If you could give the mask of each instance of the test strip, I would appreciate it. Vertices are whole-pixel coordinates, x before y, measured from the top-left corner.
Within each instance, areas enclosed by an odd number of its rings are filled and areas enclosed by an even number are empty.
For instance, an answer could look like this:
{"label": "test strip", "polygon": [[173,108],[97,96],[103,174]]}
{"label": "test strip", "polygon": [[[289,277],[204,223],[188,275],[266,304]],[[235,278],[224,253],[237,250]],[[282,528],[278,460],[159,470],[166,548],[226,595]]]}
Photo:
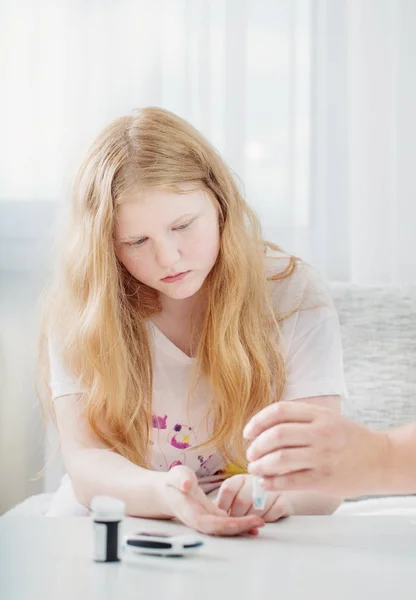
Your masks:
{"label": "test strip", "polygon": [[267,492],[264,488],[260,486],[260,478],[254,475],[253,479],[252,494],[252,498],[253,508],[257,510],[264,510],[266,503],[266,496]]}

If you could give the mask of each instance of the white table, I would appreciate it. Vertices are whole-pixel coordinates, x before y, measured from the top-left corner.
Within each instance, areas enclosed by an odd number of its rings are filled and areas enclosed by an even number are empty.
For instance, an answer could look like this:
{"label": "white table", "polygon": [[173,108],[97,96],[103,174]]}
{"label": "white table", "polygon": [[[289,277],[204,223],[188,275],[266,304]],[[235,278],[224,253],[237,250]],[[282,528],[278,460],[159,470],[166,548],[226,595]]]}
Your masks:
{"label": "white table", "polygon": [[[21,517],[0,518],[0,600],[139,600],[231,600],[271,598],[305,600],[341,600],[348,599],[403,600],[416,598],[416,519],[398,516],[384,517],[333,516],[329,517],[295,517],[267,526],[257,538],[221,538],[205,537],[206,547],[196,556],[184,558],[143,557],[141,564],[133,566],[121,563],[95,563],[92,559],[93,538],[91,520],[86,517],[65,518]],[[129,518],[124,521],[123,533],[146,529],[174,532],[184,531],[184,527],[173,523]]]}

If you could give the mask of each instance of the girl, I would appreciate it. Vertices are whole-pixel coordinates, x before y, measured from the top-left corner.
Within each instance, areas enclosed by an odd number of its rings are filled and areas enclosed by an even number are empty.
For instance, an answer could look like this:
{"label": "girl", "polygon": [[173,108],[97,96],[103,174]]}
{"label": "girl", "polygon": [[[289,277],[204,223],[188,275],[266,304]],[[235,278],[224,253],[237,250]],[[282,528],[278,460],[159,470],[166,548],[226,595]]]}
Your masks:
{"label": "girl", "polygon": [[158,108],[148,108],[113,121],[95,141],[77,177],[64,247],[47,308],[42,342],[44,363],[47,368],[52,413],[56,419],[64,462],[78,502],[88,507],[93,496],[103,493],[122,498],[130,516],[177,519],[201,532],[224,535],[256,533],[263,524],[291,514],[330,513],[340,504],[337,498],[315,493],[269,493],[265,511],[254,511],[251,504],[252,477],[248,474],[243,428],[252,416],[272,402],[298,399],[339,412],[341,396],[345,395],[339,327],[335,310],[318,275],[311,268],[262,240],[259,222],[243,198],[220,156],[195,129],[174,114]]}

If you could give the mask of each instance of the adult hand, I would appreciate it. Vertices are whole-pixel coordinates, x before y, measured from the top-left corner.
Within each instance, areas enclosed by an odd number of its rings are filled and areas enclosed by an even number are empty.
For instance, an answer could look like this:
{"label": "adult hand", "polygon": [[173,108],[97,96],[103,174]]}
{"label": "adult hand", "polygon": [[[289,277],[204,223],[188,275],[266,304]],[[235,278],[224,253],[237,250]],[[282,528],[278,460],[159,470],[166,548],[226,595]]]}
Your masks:
{"label": "adult hand", "polygon": [[287,517],[293,514],[293,508],[287,494],[281,493],[271,492],[267,494],[265,508],[262,510],[254,509],[252,503],[252,498],[253,476],[246,474],[239,474],[226,479],[221,486],[216,501],[216,506],[232,516],[239,517],[254,514],[262,517],[265,522],[274,522],[284,517]]}
{"label": "adult hand", "polygon": [[217,507],[205,494],[199,486],[195,473],[186,466],[180,465],[172,469],[166,474],[164,496],[171,513],[186,525],[202,533],[220,536],[234,536],[239,534],[248,533],[254,535],[258,534],[258,529],[264,525],[264,520],[257,515],[233,517],[227,514],[227,512]]}
{"label": "adult hand", "polygon": [[337,496],[350,497],[366,494],[381,493],[381,484],[389,455],[389,434],[374,431],[351,421],[334,411],[298,401],[271,404],[253,417],[244,429],[244,437],[253,440],[247,451],[248,467],[249,473],[263,477],[263,487],[267,490],[281,491],[286,490],[310,490],[322,492]]}

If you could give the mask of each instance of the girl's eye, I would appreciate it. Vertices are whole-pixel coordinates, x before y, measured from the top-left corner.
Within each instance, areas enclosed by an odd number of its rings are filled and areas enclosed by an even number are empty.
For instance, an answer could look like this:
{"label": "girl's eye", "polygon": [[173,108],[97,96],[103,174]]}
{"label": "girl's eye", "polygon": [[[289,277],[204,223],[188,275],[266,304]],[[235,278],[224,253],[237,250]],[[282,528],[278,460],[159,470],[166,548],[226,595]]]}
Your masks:
{"label": "girl's eye", "polygon": [[137,240],[133,242],[131,242],[131,245],[135,246],[139,246],[143,245],[147,238],[143,238],[138,240]]}
{"label": "girl's eye", "polygon": [[183,230],[187,228],[191,223],[192,222],[189,222],[185,224],[177,227],[175,229],[179,230]]}
{"label": "girl's eye", "polygon": [[[129,244],[132,246],[138,247],[143,245],[147,240],[149,238],[142,238],[135,241],[133,241]],[[173,229],[178,230],[183,230],[187,228],[191,225],[192,221],[177,227]]]}

